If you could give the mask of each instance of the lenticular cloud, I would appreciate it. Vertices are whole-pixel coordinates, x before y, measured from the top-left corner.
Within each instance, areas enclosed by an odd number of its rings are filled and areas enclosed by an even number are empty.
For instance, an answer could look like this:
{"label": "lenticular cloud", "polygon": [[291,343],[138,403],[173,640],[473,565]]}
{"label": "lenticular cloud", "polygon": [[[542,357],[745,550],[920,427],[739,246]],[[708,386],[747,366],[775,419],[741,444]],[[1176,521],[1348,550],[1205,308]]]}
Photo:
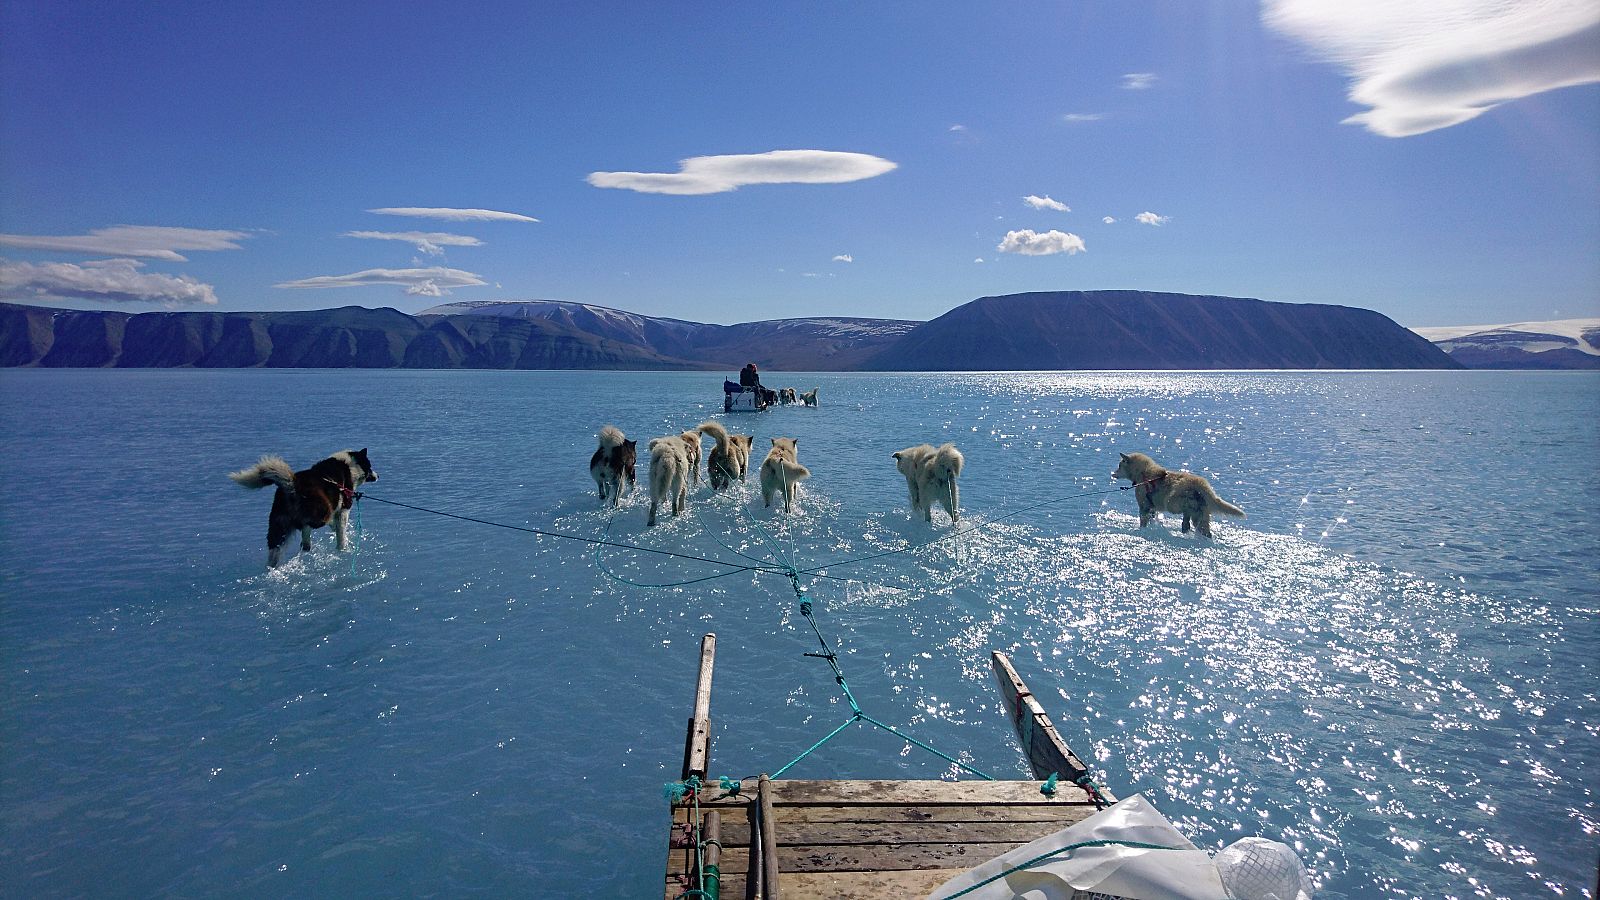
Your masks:
{"label": "lenticular cloud", "polygon": [[37,263],[0,261],[0,299],[30,301],[84,300],[113,303],[130,302],[156,303],[169,307],[192,305],[215,305],[218,301],[212,286],[188,276],[141,272],[145,263],[132,259],[108,259],[80,263]]}
{"label": "lenticular cloud", "polygon": [[677,173],[593,172],[586,179],[594,187],[624,189],[647,193],[694,195],[727,192],[746,185],[791,183],[810,184],[845,183],[881,175],[897,167],[896,163],[869,154],[815,150],[779,150],[762,153],[694,157],[680,161],[680,169]]}
{"label": "lenticular cloud", "polygon": [[1600,5],[1591,0],[1533,0],[1514,4],[1499,0],[1433,0],[1424,4],[1385,0],[1265,0],[1262,19],[1270,27],[1302,43],[1327,60],[1345,68],[1353,78],[1348,97],[1369,109],[1343,120],[1387,137],[1412,136],[1465,122],[1500,104],[1552,89],[1600,81]]}

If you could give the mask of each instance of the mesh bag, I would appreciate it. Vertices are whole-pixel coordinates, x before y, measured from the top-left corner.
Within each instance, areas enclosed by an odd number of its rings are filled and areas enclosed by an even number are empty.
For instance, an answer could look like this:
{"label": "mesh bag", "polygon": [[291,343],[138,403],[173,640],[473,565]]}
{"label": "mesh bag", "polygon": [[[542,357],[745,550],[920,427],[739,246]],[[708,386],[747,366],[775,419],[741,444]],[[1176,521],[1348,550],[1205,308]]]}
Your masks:
{"label": "mesh bag", "polygon": [[1231,895],[1242,900],[1312,900],[1312,888],[1308,874],[1294,851],[1285,844],[1257,837],[1246,837],[1235,842],[1222,850],[1214,859],[1223,883]]}

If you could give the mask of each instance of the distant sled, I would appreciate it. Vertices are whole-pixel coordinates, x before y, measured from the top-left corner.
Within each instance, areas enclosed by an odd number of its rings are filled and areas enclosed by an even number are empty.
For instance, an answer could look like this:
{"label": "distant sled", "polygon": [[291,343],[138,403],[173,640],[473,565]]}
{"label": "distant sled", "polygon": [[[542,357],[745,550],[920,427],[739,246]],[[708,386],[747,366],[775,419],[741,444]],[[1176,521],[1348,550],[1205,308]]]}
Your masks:
{"label": "distant sled", "polygon": [[736,382],[724,380],[724,412],[754,412],[766,410],[769,405],[759,390],[754,387],[743,387]]}

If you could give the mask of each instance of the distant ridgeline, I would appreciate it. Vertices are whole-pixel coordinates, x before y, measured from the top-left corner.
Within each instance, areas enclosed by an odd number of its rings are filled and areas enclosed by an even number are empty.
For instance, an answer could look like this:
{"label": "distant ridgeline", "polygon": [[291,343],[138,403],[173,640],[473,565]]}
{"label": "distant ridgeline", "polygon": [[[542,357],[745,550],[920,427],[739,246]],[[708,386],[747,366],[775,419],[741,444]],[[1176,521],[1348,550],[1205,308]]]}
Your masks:
{"label": "distant ridgeline", "polygon": [[1461,368],[1460,364],[1420,336],[1377,312],[1349,307],[1131,291],[1030,293],[977,299],[929,322],[837,317],[774,320],[726,326],[646,316],[585,304],[540,300],[452,303],[412,316],[393,310],[356,307],[296,312],[170,312],[133,314],[0,304],[0,365],[56,367],[236,367],[586,369],[730,369],[753,360],[766,369],[785,371],[969,371],[1090,369]]}

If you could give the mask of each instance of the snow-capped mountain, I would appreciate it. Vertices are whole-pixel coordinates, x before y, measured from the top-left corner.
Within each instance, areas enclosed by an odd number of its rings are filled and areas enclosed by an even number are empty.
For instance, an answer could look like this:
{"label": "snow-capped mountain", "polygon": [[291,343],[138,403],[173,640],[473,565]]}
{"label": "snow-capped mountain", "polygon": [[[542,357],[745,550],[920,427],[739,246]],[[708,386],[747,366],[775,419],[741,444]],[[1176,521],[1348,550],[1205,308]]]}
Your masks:
{"label": "snow-capped mountain", "polygon": [[1497,325],[1449,326],[1412,329],[1460,362],[1473,368],[1600,368],[1600,317]]}

